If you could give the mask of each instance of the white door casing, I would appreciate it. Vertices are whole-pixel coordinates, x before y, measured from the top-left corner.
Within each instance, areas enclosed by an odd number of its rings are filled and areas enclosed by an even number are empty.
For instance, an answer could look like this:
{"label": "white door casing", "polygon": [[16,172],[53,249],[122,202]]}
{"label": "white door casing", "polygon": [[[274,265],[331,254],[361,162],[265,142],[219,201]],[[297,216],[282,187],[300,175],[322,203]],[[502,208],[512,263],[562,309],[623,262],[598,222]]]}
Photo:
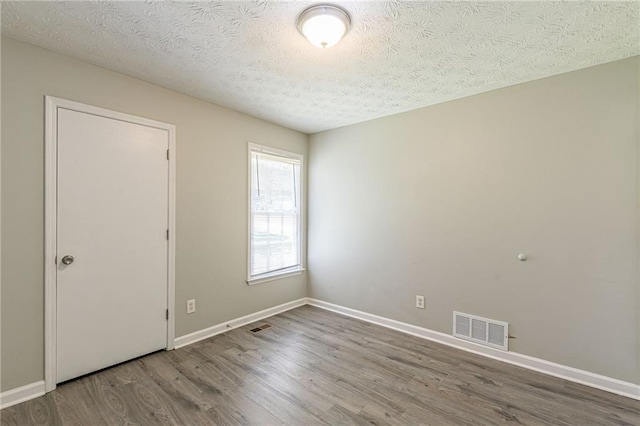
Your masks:
{"label": "white door casing", "polygon": [[[174,239],[166,237],[174,235],[175,155],[166,155],[175,152],[175,126],[51,97],[46,97],[46,118],[45,247],[45,388],[52,391],[57,383],[161,348],[172,349],[174,334]],[[61,260],[67,254],[75,257],[73,264],[64,265]],[[165,309],[169,309],[169,321],[165,316]]]}

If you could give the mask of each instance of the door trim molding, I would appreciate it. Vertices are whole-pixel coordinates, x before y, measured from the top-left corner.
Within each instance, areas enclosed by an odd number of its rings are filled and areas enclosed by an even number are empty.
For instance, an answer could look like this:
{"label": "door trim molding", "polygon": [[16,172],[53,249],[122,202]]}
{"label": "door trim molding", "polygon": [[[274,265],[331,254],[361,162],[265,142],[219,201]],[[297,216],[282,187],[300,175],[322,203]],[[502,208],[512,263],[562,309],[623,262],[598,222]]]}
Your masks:
{"label": "door trim molding", "polygon": [[44,225],[45,237],[44,270],[45,302],[44,323],[45,339],[45,393],[56,389],[57,375],[57,351],[56,347],[57,335],[57,306],[56,275],[57,267],[55,263],[57,240],[57,121],[58,108],[62,108],[160,129],[168,131],[169,143],[168,222],[169,231],[168,258],[167,307],[169,311],[169,318],[167,322],[167,350],[174,349],[175,331],[175,213],[176,152],[175,148],[176,130],[174,125],[80,103],[50,96],[45,96],[45,221]]}

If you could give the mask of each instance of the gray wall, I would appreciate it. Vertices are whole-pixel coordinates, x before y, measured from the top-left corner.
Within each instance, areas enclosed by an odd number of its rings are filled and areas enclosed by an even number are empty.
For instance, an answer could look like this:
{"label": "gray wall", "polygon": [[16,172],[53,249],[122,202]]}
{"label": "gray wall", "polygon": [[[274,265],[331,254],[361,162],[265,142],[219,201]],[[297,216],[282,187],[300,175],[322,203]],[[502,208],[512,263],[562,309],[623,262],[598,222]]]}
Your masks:
{"label": "gray wall", "polygon": [[[180,336],[233,318],[308,295],[450,334],[452,309],[510,322],[516,339],[511,341],[511,350],[637,383],[639,379],[639,211],[638,137],[639,61],[638,57],[311,136],[310,153],[309,284],[305,275],[250,287],[244,284],[246,269],[246,141],[307,154],[307,137],[302,134],[159,87],[9,39],[2,38],[2,244],[1,355],[2,391],[43,379],[43,96],[47,94],[177,124],[177,229],[176,336]],[[186,316],[184,307],[188,298],[197,298],[198,313]],[[415,294],[426,295],[426,310],[413,308]],[[519,252],[529,253],[530,260],[523,264],[515,259]]]}
{"label": "gray wall", "polygon": [[[310,136],[309,199],[309,296],[450,334],[453,310],[510,322],[512,339],[510,350],[639,384],[638,259],[639,255],[638,100],[639,61],[637,57]],[[414,308],[416,294],[426,295],[426,310]],[[516,260],[520,252],[530,255],[528,263]]]}
{"label": "gray wall", "polygon": [[[307,136],[257,119],[10,39],[2,38],[2,177],[2,278],[1,334],[2,344],[2,391],[43,379],[43,297],[44,95],[50,95],[175,124],[177,129],[176,333],[180,336],[240,316],[303,297],[306,293],[306,276],[302,275],[249,287],[245,284],[247,253],[247,140],[307,155]],[[187,316],[185,311],[186,299],[197,299],[197,313]]]}

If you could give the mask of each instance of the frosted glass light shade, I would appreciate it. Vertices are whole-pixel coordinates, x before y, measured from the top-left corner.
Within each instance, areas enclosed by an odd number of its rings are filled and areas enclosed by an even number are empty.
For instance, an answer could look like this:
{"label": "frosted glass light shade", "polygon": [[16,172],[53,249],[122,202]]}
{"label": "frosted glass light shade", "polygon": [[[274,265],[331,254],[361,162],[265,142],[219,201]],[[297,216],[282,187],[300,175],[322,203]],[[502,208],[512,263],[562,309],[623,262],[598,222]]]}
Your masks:
{"label": "frosted glass light shade", "polygon": [[300,32],[314,45],[321,48],[327,48],[333,46],[338,43],[349,29],[351,21],[347,12],[339,7],[330,5],[315,5],[303,11],[299,16],[297,22],[297,26]]}

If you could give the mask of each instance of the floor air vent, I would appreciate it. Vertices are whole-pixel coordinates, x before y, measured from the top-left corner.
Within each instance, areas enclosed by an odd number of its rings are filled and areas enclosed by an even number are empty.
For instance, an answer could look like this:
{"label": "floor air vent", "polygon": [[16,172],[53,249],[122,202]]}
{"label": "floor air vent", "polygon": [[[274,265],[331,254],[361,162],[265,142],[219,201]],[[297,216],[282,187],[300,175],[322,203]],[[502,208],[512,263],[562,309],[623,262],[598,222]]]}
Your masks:
{"label": "floor air vent", "polygon": [[252,333],[256,333],[263,330],[271,327],[271,325],[269,324],[264,324],[260,326],[252,329],[250,330]]}
{"label": "floor air vent", "polygon": [[453,335],[457,337],[506,351],[508,351],[508,323],[484,318],[454,311],[453,316]]}

